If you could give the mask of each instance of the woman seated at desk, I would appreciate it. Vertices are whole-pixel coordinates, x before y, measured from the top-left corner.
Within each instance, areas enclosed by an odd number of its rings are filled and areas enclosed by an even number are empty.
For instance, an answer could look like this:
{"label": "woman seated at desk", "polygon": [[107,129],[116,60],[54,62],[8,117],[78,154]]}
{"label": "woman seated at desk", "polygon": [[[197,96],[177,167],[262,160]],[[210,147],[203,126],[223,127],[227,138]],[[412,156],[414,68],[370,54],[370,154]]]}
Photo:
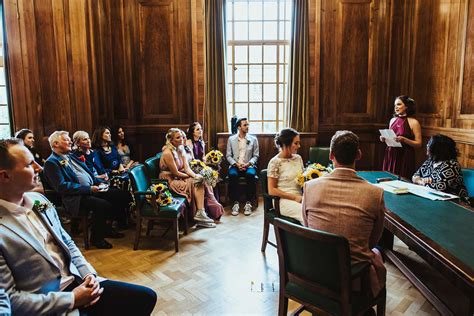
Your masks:
{"label": "woman seated at desk", "polygon": [[467,201],[467,191],[463,181],[462,171],[459,163],[457,160],[457,151],[455,142],[450,137],[439,134],[431,137],[427,145],[427,152],[428,158],[415,173],[412,178],[413,183],[420,185],[427,186],[433,189],[456,195],[460,197],[462,201]]}

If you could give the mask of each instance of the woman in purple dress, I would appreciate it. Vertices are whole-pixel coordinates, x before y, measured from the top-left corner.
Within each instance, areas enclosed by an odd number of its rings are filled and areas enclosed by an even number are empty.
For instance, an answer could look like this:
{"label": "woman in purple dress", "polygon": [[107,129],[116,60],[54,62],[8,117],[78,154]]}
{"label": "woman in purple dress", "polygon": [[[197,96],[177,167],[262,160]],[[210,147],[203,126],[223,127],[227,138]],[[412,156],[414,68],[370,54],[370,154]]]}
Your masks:
{"label": "woman in purple dress", "polygon": [[[389,128],[393,130],[396,135],[395,140],[401,143],[402,147],[387,147],[385,153],[382,170],[387,171],[405,178],[410,179],[415,171],[415,148],[420,148],[422,144],[421,127],[418,121],[411,116],[415,114],[415,101],[406,95],[402,95],[395,99],[394,108],[394,116],[390,121]],[[385,138],[381,136],[380,141],[385,143]]]}
{"label": "woman in purple dress", "polygon": [[[202,138],[203,130],[199,122],[192,122],[189,127],[186,134],[187,138],[186,142],[183,144],[185,148],[192,151],[193,158],[199,160],[204,161],[205,151],[205,144]],[[206,185],[205,195],[206,199],[205,198],[206,207],[208,210],[209,216],[214,219],[219,220],[224,212],[223,207],[218,201],[219,200],[218,187],[213,188],[208,185]],[[213,165],[208,163],[206,164],[219,172],[219,166]]]}

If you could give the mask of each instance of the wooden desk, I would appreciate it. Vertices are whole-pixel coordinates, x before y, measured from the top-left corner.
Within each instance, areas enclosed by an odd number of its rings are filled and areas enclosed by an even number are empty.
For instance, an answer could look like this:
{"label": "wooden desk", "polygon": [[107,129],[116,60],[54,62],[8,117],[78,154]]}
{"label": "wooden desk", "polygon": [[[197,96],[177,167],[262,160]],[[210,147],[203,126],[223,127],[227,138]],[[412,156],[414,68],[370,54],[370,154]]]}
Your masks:
{"label": "wooden desk", "polygon": [[[474,315],[474,212],[469,209],[455,203],[446,201],[433,201],[409,194],[403,195],[396,195],[385,191],[384,197],[387,210],[384,223],[385,229],[382,244],[386,251],[387,256],[401,271],[439,311],[443,315],[457,314],[468,315]],[[405,243],[422,258],[440,273],[465,296],[466,306],[453,310],[452,304],[441,299],[425,284],[418,278],[400,258],[399,254],[393,250],[393,238],[394,234]],[[385,172],[358,172],[358,175],[370,182],[374,183],[377,178],[392,176]]]}

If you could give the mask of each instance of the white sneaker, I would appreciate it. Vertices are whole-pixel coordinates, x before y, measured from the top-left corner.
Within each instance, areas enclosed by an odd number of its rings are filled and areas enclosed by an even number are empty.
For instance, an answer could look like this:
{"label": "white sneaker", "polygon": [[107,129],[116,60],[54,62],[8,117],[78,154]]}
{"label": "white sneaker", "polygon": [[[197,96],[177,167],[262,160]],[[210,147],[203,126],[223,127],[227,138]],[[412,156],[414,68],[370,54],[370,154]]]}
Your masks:
{"label": "white sneaker", "polygon": [[216,228],[216,224],[215,223],[199,222],[197,224],[198,227],[207,228]]}
{"label": "white sneaker", "polygon": [[195,215],[194,218],[195,221],[200,222],[210,223],[214,223],[214,221],[210,218],[208,216],[204,210],[198,210]]}
{"label": "white sneaker", "polygon": [[238,202],[234,202],[234,205],[233,205],[231,214],[234,216],[237,216],[239,213],[239,204]]}
{"label": "white sneaker", "polygon": [[248,216],[252,214],[252,206],[251,202],[247,201],[244,207],[244,215]]}

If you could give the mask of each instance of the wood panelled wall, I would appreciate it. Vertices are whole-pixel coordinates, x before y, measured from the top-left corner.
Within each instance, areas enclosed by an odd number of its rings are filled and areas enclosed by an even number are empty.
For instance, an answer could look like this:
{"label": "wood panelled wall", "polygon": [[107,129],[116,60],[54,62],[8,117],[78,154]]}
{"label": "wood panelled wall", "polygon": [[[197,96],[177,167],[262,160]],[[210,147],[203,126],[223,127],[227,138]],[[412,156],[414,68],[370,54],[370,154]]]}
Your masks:
{"label": "wood panelled wall", "polygon": [[[141,159],[158,152],[164,142],[164,134],[171,125],[184,128],[193,120],[202,121],[205,114],[204,104],[205,76],[204,0],[4,0],[7,43],[15,128],[30,127],[42,141],[42,152],[47,153],[46,136],[55,129],[63,128],[72,131],[83,129],[90,131],[99,124],[123,124]],[[422,125],[424,141],[437,132],[454,137],[460,151],[460,162],[467,167],[474,167],[474,0],[310,0],[310,98],[312,106],[313,130],[319,144],[326,145],[336,129],[351,129],[360,135],[364,157],[358,167],[362,169],[380,169],[384,147],[378,140],[378,129],[386,127],[392,112],[394,98],[400,94],[408,94],[417,101],[417,117]],[[424,148],[418,151],[419,163],[424,159]]]}

